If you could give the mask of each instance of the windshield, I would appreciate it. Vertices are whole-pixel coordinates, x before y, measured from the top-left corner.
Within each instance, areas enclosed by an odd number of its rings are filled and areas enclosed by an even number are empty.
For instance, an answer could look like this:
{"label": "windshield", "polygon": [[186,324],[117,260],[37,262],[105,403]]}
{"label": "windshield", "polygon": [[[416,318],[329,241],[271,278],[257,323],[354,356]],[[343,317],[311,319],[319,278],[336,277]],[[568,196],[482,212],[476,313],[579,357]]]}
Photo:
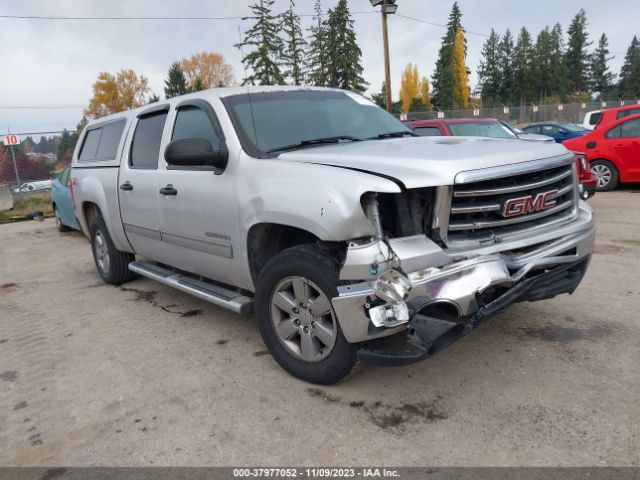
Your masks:
{"label": "windshield", "polygon": [[474,123],[471,122],[467,123],[448,124],[449,128],[454,136],[472,136],[498,138],[513,139],[518,139],[517,135],[506,126],[498,122],[480,122]]}
{"label": "windshield", "polygon": [[569,131],[572,132],[583,132],[587,130],[583,126],[570,123],[561,123],[563,124],[559,124],[559,127]]}
{"label": "windshield", "polygon": [[394,117],[362,96],[350,92],[326,91],[305,91],[284,91],[243,94],[222,98],[246,151],[253,156],[263,156],[265,152],[287,149],[317,147],[330,142],[309,142],[318,139],[322,140],[349,141],[368,139],[387,134],[406,135],[415,135],[412,131]]}

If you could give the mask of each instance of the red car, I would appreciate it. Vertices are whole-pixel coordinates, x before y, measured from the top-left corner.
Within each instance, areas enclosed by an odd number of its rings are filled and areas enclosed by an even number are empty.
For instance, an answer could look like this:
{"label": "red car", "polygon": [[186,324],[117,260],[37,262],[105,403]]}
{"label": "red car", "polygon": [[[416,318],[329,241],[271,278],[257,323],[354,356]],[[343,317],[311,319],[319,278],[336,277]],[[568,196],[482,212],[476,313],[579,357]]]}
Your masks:
{"label": "red car", "polygon": [[[406,123],[419,135],[424,136],[475,136],[510,139],[521,139],[527,141],[547,141],[543,135],[518,134],[507,124],[496,119],[488,118],[477,119],[472,117],[463,119],[449,119],[415,120]],[[576,165],[578,176],[580,194],[585,200],[595,194],[598,179],[590,170],[589,163],[585,154],[574,151],[576,155]]]}
{"label": "red car", "polygon": [[590,134],[563,142],[568,149],[585,153],[591,165],[591,171],[597,178],[597,191],[609,191],[615,189],[620,183],[631,182],[640,182],[640,113],[632,116],[625,117],[612,123],[599,127]]}
{"label": "red car", "polygon": [[609,108],[604,110],[592,112],[591,113],[589,120],[590,127],[596,129],[600,128],[621,119],[634,115],[640,114],[640,104]]}

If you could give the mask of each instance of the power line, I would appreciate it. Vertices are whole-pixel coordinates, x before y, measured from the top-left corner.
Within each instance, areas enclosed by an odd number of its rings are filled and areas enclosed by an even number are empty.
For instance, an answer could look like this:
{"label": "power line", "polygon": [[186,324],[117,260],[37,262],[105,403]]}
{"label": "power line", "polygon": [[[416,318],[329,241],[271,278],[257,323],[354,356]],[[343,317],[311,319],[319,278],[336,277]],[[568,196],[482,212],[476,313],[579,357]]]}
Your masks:
{"label": "power line", "polygon": [[[228,16],[224,17],[216,16],[166,16],[150,17],[146,16],[136,17],[96,16],[86,16],[82,17],[74,16],[47,16],[25,15],[0,15],[0,19],[13,19],[36,20],[49,20],[98,21],[161,21],[165,20],[174,21],[185,21],[194,20],[199,21],[222,20],[250,20],[255,19],[258,17],[248,15],[242,16]],[[355,11],[350,14],[365,14],[380,13],[376,11]],[[302,14],[298,17],[315,17],[317,14]]]}
{"label": "power line", "polygon": [[[448,28],[448,26],[441,24],[422,19],[417,18],[396,13],[395,16],[431,25],[443,28]],[[465,34],[466,33],[484,37],[489,37],[489,35],[487,34],[475,32],[464,29]]]}
{"label": "power line", "polygon": [[62,109],[80,109],[86,107],[83,105],[25,105],[0,105],[0,109],[6,110],[23,109],[57,109],[55,110]]}

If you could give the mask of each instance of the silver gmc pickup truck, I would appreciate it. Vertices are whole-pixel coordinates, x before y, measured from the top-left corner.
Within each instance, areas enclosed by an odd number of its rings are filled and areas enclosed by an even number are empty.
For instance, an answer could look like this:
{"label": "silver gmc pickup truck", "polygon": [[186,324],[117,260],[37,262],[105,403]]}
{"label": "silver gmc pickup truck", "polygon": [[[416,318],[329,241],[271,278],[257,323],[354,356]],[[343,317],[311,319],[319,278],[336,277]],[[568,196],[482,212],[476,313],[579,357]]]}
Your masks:
{"label": "silver gmc pickup truck", "polygon": [[239,313],[255,313],[263,340],[277,362],[290,373],[311,383],[330,384],[343,379],[358,364],[405,365],[430,357],[474,329],[482,319],[516,302],[540,300],[575,291],[586,271],[594,245],[594,220],[591,208],[579,199],[573,155],[559,144],[469,137],[417,137],[410,129],[362,96],[342,90],[295,87],[239,87],[204,91],[91,121],[84,131],[74,152],[71,184],[76,215],[91,244],[98,273],[105,282],[118,285],[139,274]]}

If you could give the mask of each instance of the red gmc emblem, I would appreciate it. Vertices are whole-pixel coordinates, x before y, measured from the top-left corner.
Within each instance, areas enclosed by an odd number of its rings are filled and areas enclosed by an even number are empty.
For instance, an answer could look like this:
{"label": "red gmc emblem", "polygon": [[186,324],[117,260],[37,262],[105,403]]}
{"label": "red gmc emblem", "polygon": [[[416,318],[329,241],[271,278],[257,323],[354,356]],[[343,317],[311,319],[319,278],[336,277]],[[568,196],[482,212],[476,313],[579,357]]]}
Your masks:
{"label": "red gmc emblem", "polygon": [[557,194],[557,190],[551,190],[551,191],[540,193],[532,197],[532,195],[510,199],[505,202],[503,207],[502,214],[505,217],[513,217],[532,213],[548,209],[556,205],[557,201],[552,198]]}

